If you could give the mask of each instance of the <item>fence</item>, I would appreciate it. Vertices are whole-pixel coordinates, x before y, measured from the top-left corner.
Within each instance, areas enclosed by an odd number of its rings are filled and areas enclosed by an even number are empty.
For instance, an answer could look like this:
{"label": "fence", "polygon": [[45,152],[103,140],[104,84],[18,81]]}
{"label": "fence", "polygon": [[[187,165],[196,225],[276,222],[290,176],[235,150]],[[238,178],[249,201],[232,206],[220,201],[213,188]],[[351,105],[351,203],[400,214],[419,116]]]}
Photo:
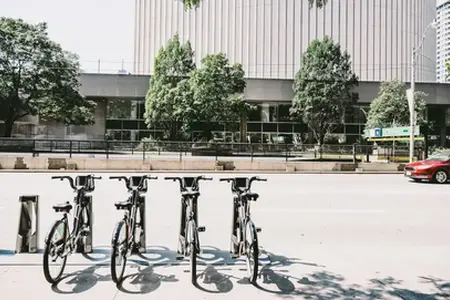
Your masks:
{"label": "fence", "polygon": [[[201,157],[218,159],[224,157],[246,158],[251,160],[264,158],[269,159],[300,160],[313,160],[321,158],[325,160],[360,161],[386,160],[391,161],[404,159],[408,160],[409,150],[404,147],[374,147],[370,145],[325,145],[320,148],[316,145],[306,144],[266,144],[195,142],[179,142],[157,141],[145,142],[93,140],[59,140],[37,139],[0,139],[0,153],[26,153],[36,156],[41,155],[66,156],[70,157],[77,156],[103,157],[110,158],[131,158],[154,159],[158,158],[165,159],[187,159]],[[420,159],[423,157],[421,149],[416,149],[416,157]]]}

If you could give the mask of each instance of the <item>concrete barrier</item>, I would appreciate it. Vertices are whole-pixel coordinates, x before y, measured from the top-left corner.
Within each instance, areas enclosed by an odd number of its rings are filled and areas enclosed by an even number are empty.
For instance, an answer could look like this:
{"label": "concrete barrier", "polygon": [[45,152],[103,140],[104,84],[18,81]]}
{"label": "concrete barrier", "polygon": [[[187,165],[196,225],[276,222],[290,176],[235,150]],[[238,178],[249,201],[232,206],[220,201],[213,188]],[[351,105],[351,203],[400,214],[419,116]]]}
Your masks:
{"label": "concrete barrier", "polygon": [[196,159],[182,160],[162,160],[154,159],[150,160],[132,159],[80,158],[24,157],[8,156],[0,156],[0,164],[3,170],[85,170],[149,171],[151,170],[160,171],[229,171],[290,172],[354,172],[357,170],[367,172],[398,172],[403,170],[404,164],[386,163],[362,163],[356,164],[345,162],[290,162],[271,160],[234,160],[220,161]]}

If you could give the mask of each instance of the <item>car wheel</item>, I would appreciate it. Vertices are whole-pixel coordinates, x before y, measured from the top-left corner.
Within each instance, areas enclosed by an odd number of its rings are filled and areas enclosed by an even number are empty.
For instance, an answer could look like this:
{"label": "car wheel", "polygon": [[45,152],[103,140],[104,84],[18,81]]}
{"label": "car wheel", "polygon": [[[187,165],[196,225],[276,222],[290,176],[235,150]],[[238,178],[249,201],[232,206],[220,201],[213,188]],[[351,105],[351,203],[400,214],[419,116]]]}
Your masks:
{"label": "car wheel", "polygon": [[434,182],[442,184],[447,182],[448,180],[448,175],[446,171],[442,170],[437,170],[434,175],[433,178],[433,180]]}

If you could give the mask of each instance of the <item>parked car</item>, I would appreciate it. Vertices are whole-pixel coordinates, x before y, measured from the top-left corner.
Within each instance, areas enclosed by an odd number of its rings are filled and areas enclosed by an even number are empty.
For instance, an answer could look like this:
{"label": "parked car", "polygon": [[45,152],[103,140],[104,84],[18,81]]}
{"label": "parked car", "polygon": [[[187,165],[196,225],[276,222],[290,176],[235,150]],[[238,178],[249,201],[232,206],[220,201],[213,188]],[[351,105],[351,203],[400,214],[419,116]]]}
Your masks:
{"label": "parked car", "polygon": [[442,184],[447,182],[450,178],[450,150],[446,150],[439,152],[432,155],[428,158],[424,160],[411,163],[407,164],[404,169],[404,175],[411,178],[415,181],[419,181],[426,180],[431,181]]}

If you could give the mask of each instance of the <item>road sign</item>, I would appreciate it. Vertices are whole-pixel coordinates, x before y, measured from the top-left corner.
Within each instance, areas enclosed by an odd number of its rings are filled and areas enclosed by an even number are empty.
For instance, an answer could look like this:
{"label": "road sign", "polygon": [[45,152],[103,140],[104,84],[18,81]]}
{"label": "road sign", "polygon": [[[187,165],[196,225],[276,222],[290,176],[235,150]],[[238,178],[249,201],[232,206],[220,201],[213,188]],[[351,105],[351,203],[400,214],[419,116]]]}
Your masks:
{"label": "road sign", "polygon": [[[364,136],[367,137],[372,138],[391,137],[395,137],[410,136],[410,127],[406,126],[402,127],[380,128],[376,128],[364,131]],[[415,136],[419,136],[420,134],[420,127],[416,125],[415,130]]]}
{"label": "road sign", "polygon": [[411,89],[407,89],[406,94],[407,94],[408,106],[411,113],[412,108],[414,108],[414,95]]}

